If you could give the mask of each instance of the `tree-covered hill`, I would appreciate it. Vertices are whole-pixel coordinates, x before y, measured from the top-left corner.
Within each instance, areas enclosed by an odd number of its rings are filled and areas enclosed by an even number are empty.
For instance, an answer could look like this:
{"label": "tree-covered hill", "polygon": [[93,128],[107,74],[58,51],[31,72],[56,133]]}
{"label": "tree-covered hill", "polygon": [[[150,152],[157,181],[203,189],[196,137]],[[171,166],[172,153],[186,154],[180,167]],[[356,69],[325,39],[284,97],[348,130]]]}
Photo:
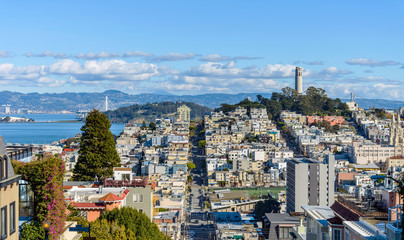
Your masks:
{"label": "tree-covered hill", "polygon": [[142,105],[136,104],[126,107],[122,107],[118,109],[111,111],[106,112],[109,120],[116,123],[118,122],[123,123],[133,120],[143,119],[147,121],[154,121],[155,118],[163,118],[167,117],[171,118],[175,117],[178,106],[185,105],[191,108],[190,114],[192,119],[197,119],[202,118],[205,113],[212,111],[212,109],[190,102],[176,102],[178,103],[170,102],[162,102],[160,103],[149,103]]}
{"label": "tree-covered hill", "polygon": [[257,95],[257,101],[251,101],[246,99],[237,104],[232,105],[224,104],[219,108],[217,110],[226,112],[234,110],[238,106],[246,107],[247,109],[259,107],[266,107],[269,117],[274,120],[279,118],[280,112],[283,110],[287,110],[294,111],[301,114],[308,115],[339,115],[349,117],[351,113],[348,109],[347,105],[339,99],[332,99],[327,97],[325,90],[311,86],[306,90],[305,94],[298,94],[297,91],[289,87],[283,88],[281,93],[274,92],[270,99],[264,97],[260,95]]}

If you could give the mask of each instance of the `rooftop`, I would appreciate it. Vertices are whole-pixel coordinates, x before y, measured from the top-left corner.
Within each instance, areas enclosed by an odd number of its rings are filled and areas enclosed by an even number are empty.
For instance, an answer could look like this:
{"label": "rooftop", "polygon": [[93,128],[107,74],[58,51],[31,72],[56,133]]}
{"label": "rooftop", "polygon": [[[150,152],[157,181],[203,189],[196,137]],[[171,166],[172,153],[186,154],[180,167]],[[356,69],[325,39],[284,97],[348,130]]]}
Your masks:
{"label": "rooftop", "polygon": [[266,213],[265,216],[271,223],[291,223],[291,222],[295,223],[299,223],[300,219],[299,217],[292,216],[286,213]]}

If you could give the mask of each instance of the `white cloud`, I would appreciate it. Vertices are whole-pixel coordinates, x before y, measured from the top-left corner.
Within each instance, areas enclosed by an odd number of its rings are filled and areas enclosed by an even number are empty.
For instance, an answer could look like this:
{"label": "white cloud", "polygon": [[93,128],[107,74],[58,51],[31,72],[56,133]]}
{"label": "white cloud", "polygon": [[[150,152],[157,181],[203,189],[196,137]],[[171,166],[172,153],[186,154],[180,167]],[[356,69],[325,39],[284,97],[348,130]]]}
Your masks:
{"label": "white cloud", "polygon": [[127,58],[132,57],[149,57],[154,55],[150,53],[148,53],[141,51],[135,50],[137,51],[128,51],[123,54],[123,57]]}
{"label": "white cloud", "polygon": [[86,61],[82,64],[78,62],[68,59],[63,59],[49,65],[38,65],[16,66],[10,63],[6,63],[0,64],[0,81],[9,82],[12,80],[12,84],[16,86],[58,87],[68,83],[72,85],[78,85],[97,84],[101,83],[110,85],[112,80],[117,85],[125,85],[125,81],[145,81],[155,76],[159,75],[158,67],[150,63],[132,63],[121,60],[90,61]]}
{"label": "white cloud", "polygon": [[204,56],[199,59],[200,61],[215,62],[227,61],[244,60],[251,60],[260,59],[260,57],[256,57],[240,56],[231,57],[229,56],[222,56],[218,54],[212,54]]}
{"label": "white cloud", "polygon": [[34,53],[28,52],[24,54],[27,57],[50,57],[58,59],[67,59],[65,58],[73,59],[92,60],[105,59],[116,58],[120,58],[147,57],[151,57],[154,55],[152,54],[141,51],[135,50],[137,51],[128,51],[124,53],[116,53],[103,51],[99,52],[94,52],[84,53],[74,54],[56,53],[49,51],[45,51],[41,53]]}
{"label": "white cloud", "polygon": [[291,65],[287,65],[275,64],[273,65],[269,64],[261,68],[236,68],[234,62],[230,62],[226,64],[210,62],[209,63],[201,64],[195,67],[193,67],[184,72],[184,76],[206,76],[211,77],[234,78],[286,78],[294,76],[295,67]]}
{"label": "white cloud", "polygon": [[49,74],[61,74],[74,76],[73,77],[78,80],[110,80],[145,80],[149,79],[154,76],[158,75],[158,68],[156,65],[148,63],[129,63],[123,60],[86,61],[84,64],[81,64],[72,60],[65,59],[57,62],[49,66]]}
{"label": "white cloud", "polygon": [[10,52],[2,50],[0,50],[0,58],[5,58],[12,57],[12,54]]}
{"label": "white cloud", "polygon": [[376,88],[386,89],[387,88],[396,88],[400,86],[389,84],[377,83],[379,84],[374,84],[373,87]]}
{"label": "white cloud", "polygon": [[56,53],[49,51],[44,51],[44,52],[36,54],[34,53],[28,52],[24,54],[27,57],[50,57],[58,59],[63,59],[69,57],[64,53]]}
{"label": "white cloud", "polygon": [[198,54],[192,53],[168,53],[170,54],[156,56],[150,57],[146,59],[150,62],[156,62],[173,61],[178,61],[189,60],[194,58],[199,55]]}
{"label": "white cloud", "polygon": [[170,79],[172,82],[169,88],[173,89],[174,85],[179,87],[182,91],[186,86],[191,90],[195,90],[195,85],[200,87],[200,92],[226,92],[230,93],[247,92],[266,92],[287,86],[287,84],[275,80],[272,78],[282,79],[294,76],[294,66],[277,64],[273,65],[268,65],[261,68],[254,67],[248,68],[238,68],[233,61],[226,64],[211,62],[192,67],[180,74],[175,75]]}
{"label": "white cloud", "polygon": [[313,84],[317,87],[320,87],[326,90],[328,96],[336,98],[349,98],[351,92],[355,92],[356,98],[381,99],[394,99],[401,100],[401,98],[404,94],[404,88],[399,85],[385,84],[380,83],[380,84],[367,85],[362,83],[337,83],[335,84]]}
{"label": "white cloud", "polygon": [[64,85],[66,81],[62,80],[55,79],[47,77],[40,77],[37,82],[38,82],[38,86],[43,87],[59,87]]}
{"label": "white cloud", "polygon": [[292,63],[296,65],[302,64],[307,65],[324,65],[324,62],[322,61],[296,61]]}
{"label": "white cloud", "polygon": [[384,61],[380,61],[372,59],[364,58],[352,58],[354,59],[347,60],[346,63],[350,65],[371,66],[369,67],[384,66],[389,66],[400,65],[400,63],[395,61],[389,60]]}

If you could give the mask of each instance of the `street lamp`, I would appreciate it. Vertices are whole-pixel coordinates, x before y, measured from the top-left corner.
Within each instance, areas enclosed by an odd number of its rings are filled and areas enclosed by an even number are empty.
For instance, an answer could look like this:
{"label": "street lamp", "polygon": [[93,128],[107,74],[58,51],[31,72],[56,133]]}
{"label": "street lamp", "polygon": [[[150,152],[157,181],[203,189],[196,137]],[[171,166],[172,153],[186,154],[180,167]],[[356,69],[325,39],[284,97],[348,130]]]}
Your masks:
{"label": "street lamp", "polygon": [[45,239],[48,240],[48,234],[50,226],[50,222],[46,220],[46,221],[43,222],[43,227],[45,231]]}

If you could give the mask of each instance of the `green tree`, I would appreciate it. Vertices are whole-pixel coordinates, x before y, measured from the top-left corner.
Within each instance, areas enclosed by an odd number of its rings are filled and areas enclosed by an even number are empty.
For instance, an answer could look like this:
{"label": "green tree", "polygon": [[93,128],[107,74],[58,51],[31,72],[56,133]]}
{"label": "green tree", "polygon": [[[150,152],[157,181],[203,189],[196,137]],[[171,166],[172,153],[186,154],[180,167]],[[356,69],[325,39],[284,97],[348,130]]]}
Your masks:
{"label": "green tree", "polygon": [[280,203],[276,200],[271,197],[270,198],[262,202],[258,202],[255,206],[254,211],[255,216],[256,214],[257,219],[262,219],[262,216],[264,216],[266,212],[267,213],[279,213],[280,211]]}
{"label": "green tree", "polygon": [[159,240],[165,240],[166,236],[159,230],[158,226],[154,223],[144,214],[133,208],[128,207],[124,207],[120,209],[115,208],[113,211],[108,211],[99,218],[99,221],[106,220],[109,222],[115,222],[120,226],[124,226],[126,230],[130,230],[136,236],[136,240],[146,240],[150,239]]}
{"label": "green tree", "polygon": [[150,122],[149,127],[151,130],[156,130],[156,123],[154,122]]}
{"label": "green tree", "polygon": [[188,175],[187,178],[187,183],[188,183],[192,182],[193,178],[192,175]]}
{"label": "green tree", "polygon": [[[105,219],[99,219],[91,223],[91,237],[95,237],[98,240],[133,240],[137,239],[132,235],[134,235],[132,231],[126,229],[124,225],[120,225],[115,221],[109,221]],[[84,232],[82,233],[84,237],[88,237],[89,235],[88,233]],[[89,226],[88,221],[84,226],[88,227]]]}
{"label": "green tree", "polygon": [[88,115],[82,128],[81,129],[82,133],[80,145],[78,162],[75,166],[73,173],[74,173],[73,179],[77,181],[89,181],[94,180],[95,176],[102,177],[110,177],[113,173],[113,167],[117,167],[120,166],[120,159],[115,147],[115,143],[113,134],[110,131],[111,124],[106,115],[94,109]]}
{"label": "green tree", "polygon": [[145,120],[144,122],[143,120],[142,124],[141,129],[144,129],[142,130],[147,129],[147,126]]}
{"label": "green tree", "polygon": [[204,148],[206,144],[206,140],[200,140],[197,145],[199,149],[200,148]]}
{"label": "green tree", "polygon": [[196,168],[196,165],[195,164],[191,162],[187,162],[187,167],[188,171],[192,171],[191,170]]}
{"label": "green tree", "polygon": [[20,239],[23,240],[38,240],[45,239],[45,232],[42,226],[36,221],[32,221],[28,223],[27,222],[23,223],[22,227],[22,231],[20,235]]}

